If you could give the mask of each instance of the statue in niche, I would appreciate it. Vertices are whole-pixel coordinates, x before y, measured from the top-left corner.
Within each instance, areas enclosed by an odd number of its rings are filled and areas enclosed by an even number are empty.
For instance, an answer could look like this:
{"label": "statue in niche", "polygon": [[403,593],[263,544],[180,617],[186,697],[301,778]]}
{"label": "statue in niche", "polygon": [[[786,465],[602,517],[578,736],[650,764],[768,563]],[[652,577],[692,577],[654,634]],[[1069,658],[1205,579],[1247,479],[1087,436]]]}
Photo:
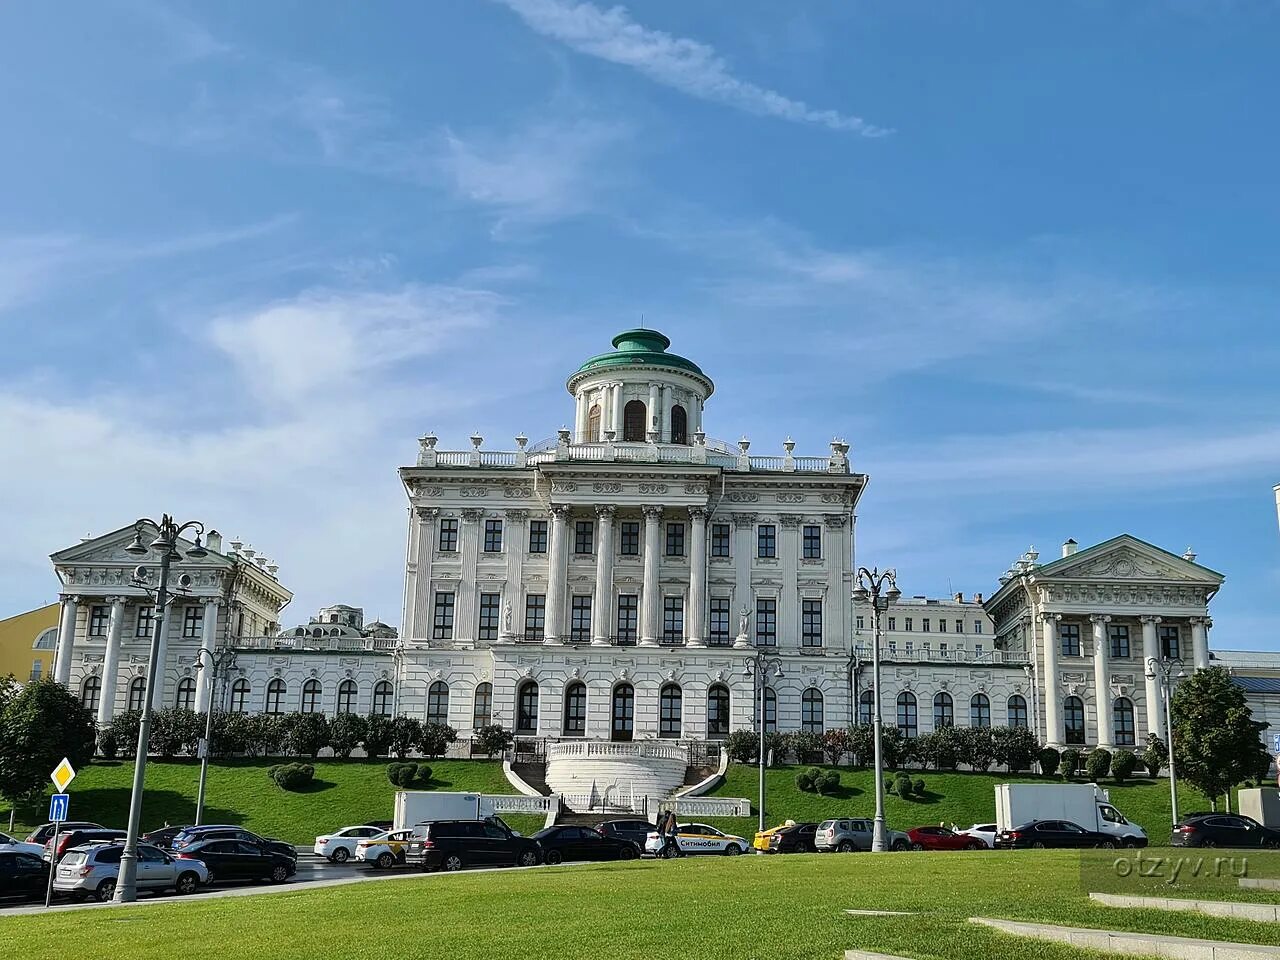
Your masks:
{"label": "statue in niche", "polygon": [[504,632],[509,635],[513,632],[513,610],[511,601],[508,599],[505,603],[504,607],[503,620]]}
{"label": "statue in niche", "polygon": [[745,606],[741,609],[740,620],[740,625],[739,636],[744,637],[749,636],[748,632],[750,623],[750,612]]}

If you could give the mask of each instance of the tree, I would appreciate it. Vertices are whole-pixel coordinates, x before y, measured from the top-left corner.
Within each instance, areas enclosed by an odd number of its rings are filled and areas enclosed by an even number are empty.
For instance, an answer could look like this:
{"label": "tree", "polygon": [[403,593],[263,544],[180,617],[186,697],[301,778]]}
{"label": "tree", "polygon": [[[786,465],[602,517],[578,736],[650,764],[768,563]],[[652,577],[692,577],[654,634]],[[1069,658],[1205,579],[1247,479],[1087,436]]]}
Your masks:
{"label": "tree", "polygon": [[960,759],[976,771],[985,773],[995,761],[996,755],[995,745],[990,727],[969,727],[957,731],[960,736]]}
{"label": "tree", "polygon": [[852,744],[850,733],[847,729],[838,728],[825,731],[822,735],[822,751],[829,764],[837,765],[843,757],[851,752]]}
{"label": "tree", "polygon": [[1059,752],[1053,747],[1046,746],[1038,752],[1037,759],[1040,766],[1042,775],[1046,777],[1051,777],[1055,775],[1059,767],[1061,758]]}
{"label": "tree", "polygon": [[737,763],[748,763],[753,761],[757,758],[759,749],[759,738],[754,732],[747,730],[734,730],[724,740],[724,748],[730,760]]}
{"label": "tree", "polygon": [[1112,759],[1111,772],[1117,783],[1122,783],[1130,777],[1138,765],[1138,759],[1132,750],[1122,749],[1117,751]]}
{"label": "tree", "polygon": [[1034,734],[1027,727],[1013,726],[992,728],[992,733],[996,754],[996,762],[1004,766],[1011,772],[1018,772],[1029,768],[1038,755],[1040,746]]}
{"label": "tree", "polygon": [[314,760],[321,749],[328,746],[330,738],[329,722],[324,714],[316,712],[310,713],[299,713],[288,714],[285,720],[284,746],[289,756],[305,756]]}
{"label": "tree", "polygon": [[415,718],[403,716],[397,716],[391,722],[390,749],[398,759],[403,760],[421,739],[421,723]]}
{"label": "tree", "polygon": [[440,757],[446,752],[448,745],[457,740],[457,731],[449,725],[436,722],[427,722],[422,724],[418,747],[422,754],[429,757]]}
{"label": "tree", "polygon": [[1267,724],[1253,720],[1243,689],[1234,683],[1224,668],[1214,667],[1197,671],[1176,688],[1170,705],[1173,731],[1173,746],[1178,776],[1198,789],[1213,802],[1255,773],[1261,762],[1261,755],[1266,752],[1260,737]]}
{"label": "tree", "polygon": [[476,729],[473,741],[475,748],[491,759],[495,754],[502,753],[512,745],[514,739],[512,734],[500,725],[490,724]]}
{"label": "tree", "polygon": [[1086,756],[1085,767],[1087,777],[1094,782],[1104,779],[1110,771],[1112,760],[1112,754],[1103,747],[1097,747]]}
{"label": "tree", "polygon": [[339,713],[329,722],[330,745],[336,757],[348,758],[353,750],[362,742],[367,732],[367,721],[359,715],[348,713]]}
{"label": "tree", "polygon": [[1168,747],[1158,735],[1153,732],[1148,734],[1146,747],[1141,758],[1150,778],[1158,777],[1160,770],[1168,763]]}
{"label": "tree", "polygon": [[791,734],[791,749],[798,763],[806,763],[819,762],[824,754],[822,735],[815,732],[802,731]]}
{"label": "tree", "polygon": [[82,767],[92,759],[96,744],[96,729],[93,717],[63,685],[47,678],[27,684],[18,694],[6,698],[0,718],[0,794],[15,805],[33,802],[43,791],[52,771],[65,756],[75,768]]}
{"label": "tree", "polygon": [[371,759],[379,757],[386,754],[391,747],[393,722],[390,718],[379,714],[371,714],[366,721],[366,731],[363,738],[362,745],[367,757]]}

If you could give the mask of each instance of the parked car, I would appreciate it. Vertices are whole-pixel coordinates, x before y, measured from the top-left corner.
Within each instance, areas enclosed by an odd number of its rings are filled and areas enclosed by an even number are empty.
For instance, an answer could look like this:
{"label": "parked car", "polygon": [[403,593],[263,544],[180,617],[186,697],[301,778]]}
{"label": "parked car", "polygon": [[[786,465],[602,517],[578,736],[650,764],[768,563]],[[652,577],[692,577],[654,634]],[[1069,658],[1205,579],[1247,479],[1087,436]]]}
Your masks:
{"label": "parked car", "polygon": [[358,840],[355,847],[354,857],[356,861],[368,864],[379,869],[386,869],[406,863],[409,850],[415,839],[415,831],[411,829],[380,832],[369,838]]}
{"label": "parked car", "polygon": [[313,851],[316,855],[325,857],[331,862],[341,864],[355,856],[357,841],[369,839],[385,832],[387,828],[374,825],[346,826],[332,833],[315,837]]}
{"label": "parked car", "polygon": [[[719,854],[734,856],[744,853],[751,847],[748,841],[741,837],[727,834],[709,825],[696,823],[691,823],[677,826],[676,844],[679,853],[685,855],[708,854]],[[676,851],[665,844],[665,838],[656,830],[647,835],[644,852],[654,855],[661,855],[669,858],[676,856]]]}
{"label": "parked car", "polygon": [[280,853],[274,846],[232,838],[202,839],[187,846],[176,854],[178,862],[201,862],[207,869],[206,884],[234,881],[268,880],[274,883],[282,883],[296,873],[296,861]]}
{"label": "parked car", "polygon": [[267,847],[280,855],[296,862],[297,850],[293,845],[274,838],[265,838],[243,828],[232,825],[210,825],[206,826],[187,827],[174,836],[171,848],[176,852],[180,852],[204,841],[229,839],[240,840],[253,844]]}
{"label": "parked car", "polygon": [[993,849],[998,827],[993,823],[975,824],[968,828],[958,832],[982,841],[985,846]]}
{"label": "parked car", "polygon": [[550,864],[578,861],[631,860],[640,857],[641,848],[632,840],[614,836],[606,836],[591,828],[567,825],[549,827],[534,833],[532,837],[539,845],[543,862]]}
{"label": "parked car", "polygon": [[105,828],[87,828],[57,833],[57,849],[53,851],[54,839],[52,834],[44,846],[42,857],[52,863],[57,863],[68,850],[81,845],[93,843],[104,843],[125,838],[125,831]]}
{"label": "parked car", "polygon": [[43,856],[44,848],[42,844],[27,842],[20,840],[9,834],[0,832],[0,852],[20,852],[32,855],[38,858]]}
{"label": "parked car", "polygon": [[912,849],[918,851],[973,850],[985,848],[985,844],[980,840],[961,833],[956,833],[945,827],[939,826],[924,826],[911,829],[907,833]]}
{"label": "parked car", "polygon": [[[873,820],[861,818],[847,818],[826,820],[820,823],[815,834],[815,846],[819,852],[836,852],[845,853],[857,851],[868,851],[872,850],[873,834]],[[901,851],[910,849],[911,842],[907,834],[886,828],[885,842],[890,850]]]}
{"label": "parked car", "polygon": [[86,821],[65,821],[59,824],[49,823],[43,824],[31,832],[26,838],[26,842],[44,846],[56,830],[64,832],[80,829],[100,829],[104,827],[99,823]]}
{"label": "parked car", "polygon": [[[57,868],[53,882],[54,892],[68,894],[77,899],[85,899],[91,896],[103,903],[111,900],[116,888],[124,845],[120,843],[79,845],[67,851]],[[190,895],[209,880],[206,864],[198,860],[179,860],[152,844],[139,844],[136,877],[137,889],[154,891],[173,890],[181,895]]]}
{"label": "parked car", "polygon": [[1200,847],[1249,847],[1280,848],[1280,831],[1264,826],[1252,818],[1241,814],[1211,813],[1201,813],[1182,817],[1172,833],[1171,843],[1175,846]]}
{"label": "parked car", "polygon": [[657,829],[654,824],[646,820],[619,820],[606,821],[596,825],[595,829],[606,837],[612,837],[633,841],[639,850],[643,850],[648,834]]}
{"label": "parked car", "polygon": [[47,888],[49,864],[40,857],[24,851],[10,848],[0,849],[0,898],[36,899],[44,896]]}
{"label": "parked car", "polygon": [[816,852],[815,836],[819,824],[810,822],[800,823],[789,820],[781,825],[756,833],[752,844],[755,849],[767,853]]}
{"label": "parked car", "polygon": [[1015,828],[998,832],[994,846],[999,849],[1044,848],[1062,848],[1117,847],[1119,842],[1115,836],[1088,830],[1073,822],[1064,820],[1042,820],[1027,822]]}
{"label": "parked car", "polygon": [[140,839],[145,842],[165,850],[171,850],[175,839],[178,834],[190,829],[190,826],[171,826],[166,826],[142,835]]}
{"label": "parked car", "polygon": [[513,833],[503,822],[495,818],[483,820],[446,820],[420,824],[418,828],[420,840],[417,849],[421,851],[421,865],[423,869],[454,871],[471,866],[536,866],[542,859],[538,840]]}

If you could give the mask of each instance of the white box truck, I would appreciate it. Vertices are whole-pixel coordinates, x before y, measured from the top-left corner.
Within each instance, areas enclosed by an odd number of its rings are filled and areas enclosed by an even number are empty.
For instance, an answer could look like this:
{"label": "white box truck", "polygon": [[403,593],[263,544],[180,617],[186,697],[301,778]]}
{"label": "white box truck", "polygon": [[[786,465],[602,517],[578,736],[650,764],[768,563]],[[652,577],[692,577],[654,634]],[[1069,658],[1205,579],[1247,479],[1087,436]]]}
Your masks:
{"label": "white box truck", "polygon": [[1065,784],[1010,783],[995,785],[997,832],[1014,828],[1033,820],[1067,820],[1084,828],[1115,836],[1120,846],[1147,846],[1148,838],[1142,827],[1128,821],[1120,811],[1110,803],[1108,792],[1095,784]]}
{"label": "white box truck", "polygon": [[493,815],[492,801],[478,793],[420,791],[398,791],[395,796],[393,823],[394,830],[408,829],[419,823],[442,820],[479,820]]}

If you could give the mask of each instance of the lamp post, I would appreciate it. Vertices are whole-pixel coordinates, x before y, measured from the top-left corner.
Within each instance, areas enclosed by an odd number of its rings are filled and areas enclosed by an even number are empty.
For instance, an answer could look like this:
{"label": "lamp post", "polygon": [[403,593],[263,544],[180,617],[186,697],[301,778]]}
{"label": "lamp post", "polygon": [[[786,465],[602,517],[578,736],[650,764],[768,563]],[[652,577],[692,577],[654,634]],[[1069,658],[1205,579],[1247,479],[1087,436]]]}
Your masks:
{"label": "lamp post", "polygon": [[[200,543],[205,527],[197,520],[179,525],[169,514],[163,514],[160,522],[145,518],[136,520],[134,541],[124,549],[133,556],[143,557],[154,551],[160,558],[159,580],[155,591],[156,613],[149,653],[145,692],[140,720],[125,844],[121,857],[117,884],[113,899],[117,903],[134,902],[136,897],[137,852],[153,696],[153,685],[160,681],[159,649],[167,627],[167,609],[171,599],[168,584],[171,562],[184,559],[176,548],[182,533],[190,529],[197,530],[193,548],[185,555],[191,559],[201,559],[209,553]],[[134,571],[134,584],[147,589],[148,571],[141,564]],[[179,592],[184,592],[192,584],[189,575],[183,574],[179,579]],[[149,545],[143,544],[143,530],[156,529],[157,535]]]}
{"label": "lamp post", "polygon": [[873,737],[875,810],[873,824],[872,852],[886,851],[886,831],[884,813],[884,779],[881,732],[881,691],[880,666],[881,614],[902,596],[896,585],[896,572],[891,568],[884,571],[862,567],[858,569],[853,597],[855,602],[871,602],[873,630],[872,659],[873,707]]}
{"label": "lamp post", "polygon": [[1162,657],[1158,658],[1152,657],[1146,659],[1146,677],[1158,680],[1162,691],[1171,797],[1172,826],[1176,829],[1179,821],[1177,793],[1177,784],[1172,731],[1170,702],[1173,689],[1177,682],[1187,677],[1183,662],[1180,658]]}
{"label": "lamp post", "polygon": [[785,677],[781,659],[766,657],[762,652],[757,652],[745,668],[744,675],[755,678],[759,688],[757,697],[759,725],[758,790],[758,831],[763,832],[765,828],[765,809],[766,787],[765,771],[766,765],[766,731],[765,696],[767,689],[767,680],[771,674],[777,680]]}
{"label": "lamp post", "polygon": [[211,751],[211,740],[214,711],[217,700],[218,680],[226,676],[235,663],[236,657],[235,651],[229,647],[223,646],[212,652],[203,648],[197,652],[197,670],[210,669],[210,692],[206,714],[205,734],[200,747],[201,763],[194,823],[195,827],[201,825],[203,812],[209,761]]}

